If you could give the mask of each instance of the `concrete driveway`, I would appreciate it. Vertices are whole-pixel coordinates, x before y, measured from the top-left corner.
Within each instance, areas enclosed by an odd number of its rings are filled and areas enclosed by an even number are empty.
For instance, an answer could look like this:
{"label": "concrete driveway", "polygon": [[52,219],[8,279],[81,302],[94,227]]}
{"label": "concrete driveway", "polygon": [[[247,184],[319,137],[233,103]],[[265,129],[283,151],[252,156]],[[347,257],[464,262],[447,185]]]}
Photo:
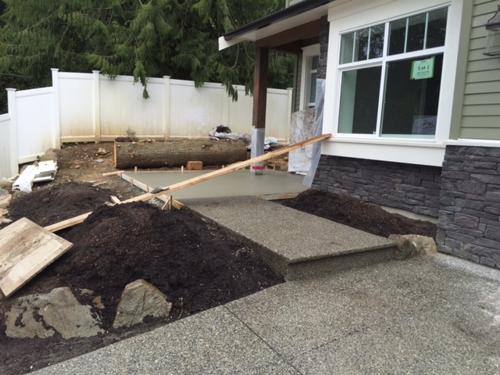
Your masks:
{"label": "concrete driveway", "polygon": [[226,305],[212,309],[144,334],[42,370],[38,374],[73,374],[77,373],[114,374],[368,374],[500,374],[500,272],[443,255],[432,257],[389,262],[306,280],[290,281]]}

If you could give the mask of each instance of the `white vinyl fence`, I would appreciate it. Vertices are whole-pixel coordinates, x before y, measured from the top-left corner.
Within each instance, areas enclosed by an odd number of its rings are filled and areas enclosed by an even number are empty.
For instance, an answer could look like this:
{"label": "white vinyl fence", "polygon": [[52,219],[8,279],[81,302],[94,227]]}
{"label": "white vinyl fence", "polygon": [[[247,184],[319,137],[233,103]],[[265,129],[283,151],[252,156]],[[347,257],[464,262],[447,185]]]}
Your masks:
{"label": "white vinyl fence", "polygon": [[[207,137],[209,131],[219,124],[229,126],[233,132],[250,133],[252,117],[252,97],[246,94],[243,86],[237,86],[239,99],[234,103],[221,84],[208,83],[197,89],[192,81],[175,80],[168,77],[148,79],[149,100],[142,97],[143,88],[129,76],[121,76],[111,79],[96,72],[90,73],[67,73],[52,69],[52,87],[19,91],[8,89],[9,114],[0,115],[0,178],[16,175],[18,164],[32,161],[50,148],[58,148],[62,142],[110,141],[117,137],[126,135],[128,130],[135,132],[136,136],[151,138],[190,137]],[[292,90],[268,89],[266,135],[288,142],[292,97]]]}

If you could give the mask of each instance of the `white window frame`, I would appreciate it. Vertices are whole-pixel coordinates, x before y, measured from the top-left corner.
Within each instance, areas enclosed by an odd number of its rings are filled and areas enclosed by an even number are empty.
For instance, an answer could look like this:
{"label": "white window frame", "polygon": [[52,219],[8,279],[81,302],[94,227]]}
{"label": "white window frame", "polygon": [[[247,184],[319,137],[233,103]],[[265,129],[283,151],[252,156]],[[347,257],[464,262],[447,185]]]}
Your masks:
{"label": "white window frame", "polygon": [[[463,0],[421,0],[417,1],[405,0],[373,0],[369,2],[361,0],[352,0],[348,2],[333,3],[329,10],[330,33],[325,100],[325,108],[323,132],[333,134],[333,140],[323,146],[323,154],[418,164],[441,166],[443,161],[446,142],[449,137],[453,110],[453,100],[457,72],[458,52],[460,40],[459,31],[462,26],[463,8]],[[443,69],[435,137],[430,139],[411,137],[389,137],[379,136],[381,120],[377,117],[377,134],[338,133],[341,73],[347,69],[357,67],[379,66],[386,62],[407,58],[426,56],[435,53],[444,53]],[[387,28],[390,21],[437,9],[448,7],[447,29],[445,46],[359,62],[340,65],[340,53],[341,35],[350,32],[384,23]],[[379,104],[379,118],[382,111]],[[383,102],[383,94],[378,99]],[[386,36],[384,43],[389,43]],[[383,68],[381,74],[386,74]]]}
{"label": "white window frame", "polygon": [[315,106],[315,103],[310,103],[309,98],[311,83],[312,65],[312,61],[313,57],[320,55],[320,44],[314,44],[309,46],[302,48],[302,57],[301,78],[300,101],[300,109],[304,110]]}
{"label": "white window frame", "polygon": [[[337,86],[339,91],[337,107],[340,109],[340,102],[343,72],[353,71],[365,68],[377,67],[381,67],[381,71],[379,97],[377,113],[376,128],[373,134],[340,133],[338,129],[339,125],[339,118],[337,121],[337,134],[365,138],[386,138],[417,139],[435,139],[435,135],[429,136],[417,137],[410,135],[396,134],[392,135],[388,134],[382,135],[382,124],[387,81],[387,64],[394,61],[423,58],[432,55],[445,54],[445,46],[425,49],[426,40],[424,40],[424,49],[418,51],[406,52],[389,56],[389,46],[390,22],[395,20],[393,19],[385,21],[384,27],[385,31],[384,36],[383,57],[370,59],[348,63],[339,63],[338,68],[339,72],[337,80]],[[368,25],[366,27],[382,25],[380,24]],[[411,15],[418,15],[426,12],[420,12]],[[438,102],[438,109],[441,105],[441,101]],[[355,51],[355,46],[353,46],[353,56]],[[341,36],[349,32],[349,31],[341,34]],[[441,6],[435,9],[442,9]],[[408,28],[408,18],[406,18]],[[368,55],[369,53],[369,43],[368,45]],[[406,48],[406,40],[405,42],[405,50]],[[361,29],[356,29],[355,32]]]}

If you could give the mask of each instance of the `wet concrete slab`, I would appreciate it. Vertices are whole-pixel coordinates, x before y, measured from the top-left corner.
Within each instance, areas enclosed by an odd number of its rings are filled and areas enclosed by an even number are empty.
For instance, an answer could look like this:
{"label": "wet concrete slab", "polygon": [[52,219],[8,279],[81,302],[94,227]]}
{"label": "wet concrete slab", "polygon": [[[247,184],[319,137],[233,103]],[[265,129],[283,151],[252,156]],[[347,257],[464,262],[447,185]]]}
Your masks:
{"label": "wet concrete slab", "polygon": [[[237,172],[219,177],[209,181],[179,191],[172,194],[176,199],[183,201],[189,199],[212,198],[243,196],[269,196],[293,193],[299,193],[307,189],[302,183],[304,176],[276,171],[266,171],[262,176],[257,176],[246,170]],[[182,173],[179,171],[144,171],[140,172],[125,172],[121,177],[134,184],[143,190],[150,191],[158,187],[166,186],[186,180],[206,173],[209,171],[185,171]]]}
{"label": "wet concrete slab", "polygon": [[392,259],[394,248],[394,244],[391,240],[364,232],[357,229],[256,197],[238,197],[234,198],[198,200],[187,203],[189,208],[267,249],[272,253],[265,258],[267,262],[288,279],[298,278],[319,272],[335,271]]}

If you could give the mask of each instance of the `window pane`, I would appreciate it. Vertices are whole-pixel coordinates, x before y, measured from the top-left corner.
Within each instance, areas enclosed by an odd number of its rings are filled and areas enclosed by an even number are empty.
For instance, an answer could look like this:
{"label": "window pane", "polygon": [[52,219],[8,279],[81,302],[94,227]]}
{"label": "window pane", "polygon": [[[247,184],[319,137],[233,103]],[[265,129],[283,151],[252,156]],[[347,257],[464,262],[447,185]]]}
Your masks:
{"label": "window pane", "polygon": [[429,18],[427,39],[427,43],[426,47],[431,48],[443,46],[445,44],[445,40],[447,20],[447,8],[436,10],[429,13]]}
{"label": "window pane", "polygon": [[[412,59],[387,63],[387,75],[382,128],[382,135],[387,136],[412,135],[416,137],[427,137],[435,135],[441,79],[443,55],[434,55],[433,70],[428,60],[432,57],[423,57],[416,60]],[[415,61],[420,64],[424,71],[417,79],[412,79],[412,66]]]}
{"label": "window pane", "polygon": [[397,54],[404,53],[405,41],[406,29],[406,25],[407,21],[406,18],[404,19],[397,20],[390,23],[390,29],[389,50],[389,54],[392,55]]}
{"label": "window pane", "polygon": [[378,25],[370,28],[370,50],[369,59],[382,57],[383,55],[384,39],[385,27],[382,23],[382,25]]}
{"label": "window pane", "polygon": [[351,63],[353,58],[353,49],[354,37],[354,33],[348,33],[350,34],[346,34],[342,35],[341,42],[341,50],[340,63],[343,64],[347,63]]}
{"label": "window pane", "polygon": [[426,18],[426,12],[409,18],[408,36],[406,52],[416,51],[424,49],[425,30]]}
{"label": "window pane", "polygon": [[339,115],[339,133],[364,134],[373,134],[376,130],[379,96],[381,73],[381,67],[373,67],[362,69],[343,72],[342,76],[341,97]]}
{"label": "window pane", "polygon": [[355,50],[354,61],[362,61],[367,60],[368,46],[368,37],[369,29],[364,29],[357,31],[355,34],[356,41],[355,42]]}
{"label": "window pane", "polygon": [[319,62],[319,56],[313,56],[311,60],[311,70],[316,70],[318,68]]}
{"label": "window pane", "polygon": [[310,82],[309,101],[308,105],[309,104],[315,104],[316,96],[316,87],[317,73],[312,73],[311,75]]}

